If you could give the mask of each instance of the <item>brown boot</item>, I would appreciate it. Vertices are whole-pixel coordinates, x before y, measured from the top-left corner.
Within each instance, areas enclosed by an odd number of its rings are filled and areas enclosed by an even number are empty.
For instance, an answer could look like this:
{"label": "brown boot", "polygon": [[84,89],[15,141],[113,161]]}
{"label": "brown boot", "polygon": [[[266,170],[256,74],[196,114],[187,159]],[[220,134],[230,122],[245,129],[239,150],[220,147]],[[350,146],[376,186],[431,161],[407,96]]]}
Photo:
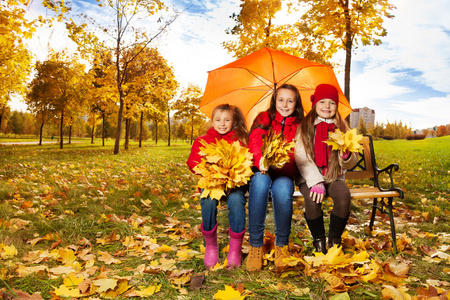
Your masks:
{"label": "brown boot", "polygon": [[246,270],[249,271],[257,271],[261,270],[262,266],[263,256],[263,246],[261,247],[256,247],[250,246],[250,250],[246,261]]}
{"label": "brown boot", "polygon": [[274,263],[275,261],[275,266],[278,268],[286,266],[286,263],[283,262],[283,259],[291,257],[290,256],[288,249],[288,245],[286,245],[281,247],[279,246],[275,246],[275,258]]}

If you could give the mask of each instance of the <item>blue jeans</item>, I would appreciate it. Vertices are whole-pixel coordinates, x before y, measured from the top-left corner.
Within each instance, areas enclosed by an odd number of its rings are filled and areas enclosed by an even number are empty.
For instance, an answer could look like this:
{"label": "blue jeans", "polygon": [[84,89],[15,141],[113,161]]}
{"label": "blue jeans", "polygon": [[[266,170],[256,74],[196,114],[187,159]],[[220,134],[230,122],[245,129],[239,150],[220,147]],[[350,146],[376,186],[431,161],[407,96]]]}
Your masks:
{"label": "blue jeans", "polygon": [[[227,207],[229,211],[228,218],[229,216],[229,224],[232,231],[236,233],[241,233],[245,228],[245,207],[246,203],[245,194],[247,190],[248,186],[244,186],[231,190],[226,198],[227,202]],[[206,198],[202,198],[200,199],[203,227],[205,231],[209,231],[213,229],[216,224],[217,220],[217,208],[219,201],[215,199],[211,199],[209,196]]]}
{"label": "blue jeans", "polygon": [[286,176],[272,177],[268,175],[263,175],[258,171],[251,177],[249,188],[249,202],[248,206],[249,222],[248,226],[249,236],[249,242],[252,247],[260,247],[264,245],[265,218],[266,220],[269,192],[272,197],[275,226],[275,245],[280,246],[284,246],[289,244],[289,237],[291,229],[291,223],[293,207],[292,203],[293,199],[294,185],[293,180]]}

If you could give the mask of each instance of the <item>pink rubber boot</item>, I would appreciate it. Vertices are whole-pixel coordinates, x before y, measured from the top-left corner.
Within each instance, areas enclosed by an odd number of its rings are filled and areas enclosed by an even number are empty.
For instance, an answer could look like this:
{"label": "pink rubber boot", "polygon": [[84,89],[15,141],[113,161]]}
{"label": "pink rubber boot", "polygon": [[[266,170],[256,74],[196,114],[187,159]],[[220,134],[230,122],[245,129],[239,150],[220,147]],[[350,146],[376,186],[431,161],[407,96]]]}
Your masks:
{"label": "pink rubber boot", "polygon": [[230,245],[228,254],[227,259],[227,268],[231,268],[235,267],[239,268],[241,265],[241,250],[244,236],[245,232],[245,228],[241,233],[236,233],[231,230],[231,227],[229,230],[230,241]]}
{"label": "pink rubber boot", "polygon": [[217,232],[217,224],[215,225],[213,229],[209,231],[205,231],[203,227],[203,222],[201,225],[201,230],[204,237],[205,243],[205,248],[204,263],[207,268],[209,268],[214,267],[217,263],[219,259],[218,251]]}

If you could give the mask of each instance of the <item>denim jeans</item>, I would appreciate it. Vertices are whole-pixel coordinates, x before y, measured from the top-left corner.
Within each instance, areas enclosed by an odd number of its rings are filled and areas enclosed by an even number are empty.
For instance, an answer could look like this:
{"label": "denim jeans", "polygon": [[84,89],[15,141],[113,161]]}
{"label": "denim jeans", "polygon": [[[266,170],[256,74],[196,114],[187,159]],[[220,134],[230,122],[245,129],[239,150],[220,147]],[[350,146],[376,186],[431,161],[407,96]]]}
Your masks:
{"label": "denim jeans", "polygon": [[289,244],[289,237],[291,229],[291,223],[293,207],[292,203],[293,199],[294,185],[293,180],[286,176],[272,177],[268,175],[263,175],[258,171],[251,177],[249,188],[249,202],[248,206],[249,222],[248,226],[249,236],[249,242],[252,247],[260,247],[264,245],[265,218],[266,220],[269,192],[272,197],[275,226],[275,245],[280,246],[284,246]]}
{"label": "denim jeans", "polygon": [[[231,230],[236,233],[241,233],[245,228],[245,207],[246,203],[245,194],[249,186],[244,186],[232,190],[226,197],[227,203],[227,207],[229,211],[228,217]],[[206,198],[202,198],[200,199],[203,227],[205,231],[209,231],[213,229],[213,228],[217,222],[217,208],[219,201],[215,199],[211,199],[209,196]]]}

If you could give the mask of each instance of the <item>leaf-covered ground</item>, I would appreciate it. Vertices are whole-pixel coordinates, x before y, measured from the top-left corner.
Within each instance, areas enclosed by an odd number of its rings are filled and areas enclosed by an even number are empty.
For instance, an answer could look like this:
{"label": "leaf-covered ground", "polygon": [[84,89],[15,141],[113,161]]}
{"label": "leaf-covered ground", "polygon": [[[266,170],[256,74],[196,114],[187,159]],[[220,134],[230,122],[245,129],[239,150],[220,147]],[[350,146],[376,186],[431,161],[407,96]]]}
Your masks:
{"label": "leaf-covered ground", "polygon": [[[392,252],[389,218],[378,214],[374,232],[369,233],[366,229],[371,209],[371,200],[354,201],[343,249],[332,249],[327,256],[314,256],[309,234],[302,213],[303,203],[296,203],[292,227],[289,267],[276,271],[273,262],[273,220],[271,208],[268,214],[265,265],[261,272],[249,273],[244,268],[230,271],[221,265],[212,270],[205,270],[203,263],[203,241],[199,227],[201,220],[196,184],[197,180],[188,170],[185,163],[190,151],[190,145],[147,147],[140,149],[133,145],[131,150],[113,156],[110,145],[105,148],[86,144],[67,145],[62,151],[53,146],[6,146],[0,148],[0,277],[1,299],[16,296],[22,299],[122,299],[129,298],[176,299],[381,299],[449,299],[450,280],[449,180],[450,174],[449,137],[417,141],[375,141],[375,150],[380,168],[397,161],[401,167],[395,178],[397,185],[405,188],[406,196],[403,201],[396,201],[395,219],[399,252],[395,257]],[[226,258],[228,222],[226,206],[221,206],[219,213],[219,241],[222,264]],[[324,209],[327,216],[332,203],[325,203]],[[245,258],[249,246],[245,240],[243,250]],[[352,182],[361,186],[369,182]]]}

